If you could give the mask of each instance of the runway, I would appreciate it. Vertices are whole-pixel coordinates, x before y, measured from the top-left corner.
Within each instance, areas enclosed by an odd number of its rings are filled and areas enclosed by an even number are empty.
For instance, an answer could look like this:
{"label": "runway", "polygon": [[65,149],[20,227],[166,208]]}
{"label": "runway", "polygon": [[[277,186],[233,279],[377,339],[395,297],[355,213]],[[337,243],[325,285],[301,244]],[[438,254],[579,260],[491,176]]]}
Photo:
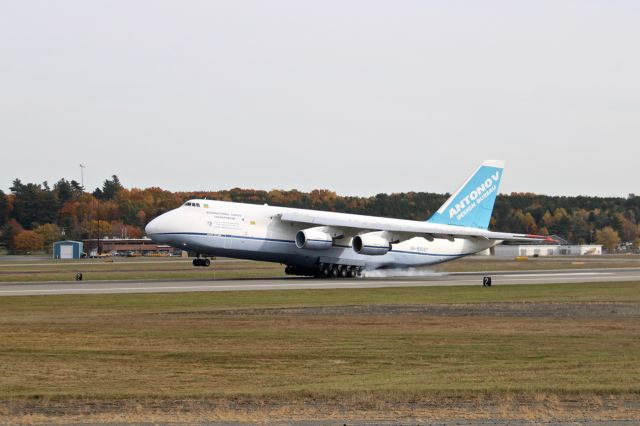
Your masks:
{"label": "runway", "polygon": [[216,280],[104,281],[14,283],[0,284],[0,296],[56,295],[67,294],[107,294],[130,293],[166,293],[222,291],[246,291],[363,288],[460,286],[481,286],[483,276],[491,276],[493,286],[510,285],[578,283],[601,282],[640,281],[640,268],[622,268],[618,269],[599,269],[532,271],[508,271],[500,272],[433,274],[425,276],[381,277],[369,277],[353,279],[326,279],[292,278]]}

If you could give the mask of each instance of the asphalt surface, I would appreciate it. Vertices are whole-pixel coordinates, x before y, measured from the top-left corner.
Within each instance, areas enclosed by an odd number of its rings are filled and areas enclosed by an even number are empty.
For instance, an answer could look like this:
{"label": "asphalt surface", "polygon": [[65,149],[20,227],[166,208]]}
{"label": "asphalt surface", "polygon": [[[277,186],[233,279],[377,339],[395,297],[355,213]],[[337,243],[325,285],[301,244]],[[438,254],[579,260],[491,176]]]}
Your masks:
{"label": "asphalt surface", "polygon": [[381,277],[369,277],[350,279],[326,279],[292,278],[215,280],[160,280],[138,281],[103,281],[12,283],[0,284],[0,296],[79,294],[151,293],[168,292],[225,291],[293,290],[308,289],[359,288],[409,287],[464,286],[482,285],[483,276],[492,276],[492,286],[511,285],[635,281],[640,281],[640,268],[622,268],[620,269],[602,269],[538,271],[512,271],[481,273],[466,273],[432,274],[421,276]]}

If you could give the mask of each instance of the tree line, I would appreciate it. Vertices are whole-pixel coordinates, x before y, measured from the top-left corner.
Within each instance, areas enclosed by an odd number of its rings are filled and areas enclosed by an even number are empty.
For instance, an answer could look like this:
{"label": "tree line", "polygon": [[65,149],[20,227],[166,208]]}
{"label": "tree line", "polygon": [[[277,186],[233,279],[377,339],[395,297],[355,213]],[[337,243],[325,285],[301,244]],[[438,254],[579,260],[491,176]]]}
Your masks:
{"label": "tree line", "polygon": [[[262,204],[418,220],[426,220],[445,202],[449,195],[424,192],[381,194],[369,197],[341,196],[330,190],[315,190],[308,192],[293,190],[274,190],[268,191],[236,188],[228,190],[209,192],[171,192],[155,187],[143,189],[124,187],[115,174],[92,192],[87,192],[77,181],[61,179],[51,186],[47,183],[23,183],[18,179],[14,180],[9,193],[0,192],[0,243],[10,252],[50,250],[52,242],[62,239],[77,240],[100,237],[141,238],[146,223],[157,216],[179,206],[189,199],[194,198]],[[600,243],[611,251],[622,245],[640,247],[640,197],[631,195],[627,197],[549,196],[527,193],[512,193],[498,196],[490,225],[491,229],[520,233],[530,233],[559,236],[573,243]]]}

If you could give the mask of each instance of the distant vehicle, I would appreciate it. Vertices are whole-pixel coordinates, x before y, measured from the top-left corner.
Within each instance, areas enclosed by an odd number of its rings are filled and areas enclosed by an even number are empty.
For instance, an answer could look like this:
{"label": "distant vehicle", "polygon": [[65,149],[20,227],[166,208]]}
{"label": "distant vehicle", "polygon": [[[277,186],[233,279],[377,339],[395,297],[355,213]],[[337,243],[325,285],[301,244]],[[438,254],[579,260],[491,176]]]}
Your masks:
{"label": "distant vehicle", "polygon": [[135,255],[136,254],[132,251],[127,251],[126,253],[125,251],[125,256],[128,257],[134,257]]}
{"label": "distant vehicle", "polygon": [[364,270],[411,267],[441,263],[480,252],[507,240],[536,241],[549,240],[549,237],[488,231],[488,227],[504,168],[503,161],[489,160],[481,164],[470,177],[441,207],[429,220],[423,222],[339,213],[198,199],[190,200],[183,205],[152,220],[146,227],[146,233],[154,241],[197,253],[197,257],[193,262],[194,266],[205,266],[210,262],[200,256],[220,256],[283,263],[288,274],[322,277],[354,277]]}

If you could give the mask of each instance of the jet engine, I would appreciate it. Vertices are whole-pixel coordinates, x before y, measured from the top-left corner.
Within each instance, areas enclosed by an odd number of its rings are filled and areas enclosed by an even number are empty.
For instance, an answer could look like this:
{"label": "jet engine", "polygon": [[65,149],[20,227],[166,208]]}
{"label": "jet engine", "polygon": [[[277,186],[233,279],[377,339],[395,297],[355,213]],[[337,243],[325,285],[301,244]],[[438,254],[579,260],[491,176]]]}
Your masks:
{"label": "jet engine", "polygon": [[314,229],[305,229],[297,232],[295,238],[295,243],[298,249],[325,250],[331,247],[333,243],[333,238],[328,233]]}
{"label": "jet engine", "polygon": [[387,239],[374,235],[364,234],[356,236],[352,239],[352,248],[356,253],[364,255],[384,255],[392,248],[390,243]]}

